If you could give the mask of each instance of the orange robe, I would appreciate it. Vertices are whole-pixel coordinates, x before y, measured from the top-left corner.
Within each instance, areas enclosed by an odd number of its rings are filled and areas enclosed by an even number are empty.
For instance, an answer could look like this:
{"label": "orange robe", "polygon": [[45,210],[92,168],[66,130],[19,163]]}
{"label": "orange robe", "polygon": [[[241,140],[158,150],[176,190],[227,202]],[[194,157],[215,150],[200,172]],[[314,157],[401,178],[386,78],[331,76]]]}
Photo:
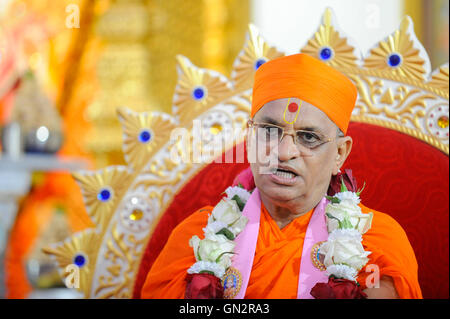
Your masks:
{"label": "orange robe", "polygon": [[[261,202],[261,212],[260,227],[252,269],[247,288],[245,298],[255,299],[264,298],[274,299],[281,298],[287,299],[297,297],[298,278],[303,244],[306,231],[313,210],[295,219],[281,230]],[[368,264],[377,264],[380,271],[380,278],[384,275],[393,277],[395,288],[401,298],[422,298],[420,287],[418,283],[418,265],[412,248],[403,229],[394,219],[385,214],[371,210],[360,204],[361,209],[365,213],[372,211],[374,215],[371,229],[363,235],[363,245],[365,249],[371,251]],[[154,263],[148,274],[141,292],[141,298],[184,298],[187,269],[196,262],[192,248],[188,243],[193,234],[203,238],[203,229],[207,223],[208,216],[214,207],[207,206],[194,213],[176,227],[170,236],[167,243]],[[363,267],[357,279],[364,290],[365,286],[365,280],[368,275]],[[303,257],[310,258],[309,252]]]}

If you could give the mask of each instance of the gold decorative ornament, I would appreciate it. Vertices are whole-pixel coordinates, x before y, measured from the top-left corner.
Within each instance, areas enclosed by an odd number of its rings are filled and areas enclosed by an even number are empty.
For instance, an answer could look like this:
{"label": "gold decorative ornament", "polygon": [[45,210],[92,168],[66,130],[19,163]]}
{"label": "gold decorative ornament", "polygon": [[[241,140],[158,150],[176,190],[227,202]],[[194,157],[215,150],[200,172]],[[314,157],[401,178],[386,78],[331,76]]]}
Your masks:
{"label": "gold decorative ornament", "polygon": [[[413,23],[409,17],[405,17],[402,21],[399,29],[371,49],[367,57],[353,63],[353,57],[346,60],[337,54],[345,42],[341,32],[337,32],[338,28],[331,10],[327,8],[323,18],[323,22],[318,31],[301,51],[321,59],[345,74],[356,84],[358,91],[358,99],[351,120],[355,122],[360,122],[379,125],[410,135],[436,147],[448,155],[449,151],[448,142],[442,140],[442,131],[438,134],[430,132],[427,125],[426,111],[437,105],[444,104],[448,105],[449,93],[449,78],[448,63],[443,65],[430,74],[430,64],[428,56],[422,45],[414,34]],[[349,44],[343,52],[356,52]]]}
{"label": "gold decorative ornament", "polygon": [[[54,257],[59,268],[61,276],[66,279],[69,275],[73,276],[71,284],[73,284],[73,288],[78,288],[85,296],[89,296],[90,287],[92,283],[93,273],[96,268],[96,258],[98,251],[98,245],[101,238],[100,234],[94,229],[90,229],[74,235],[67,240],[59,244],[55,247],[47,247],[43,248],[43,252]],[[77,275],[71,266],[76,266],[79,271]],[[70,286],[67,282],[65,282],[66,286]],[[78,274],[80,279],[75,278]],[[80,287],[76,287],[78,283]]]}
{"label": "gold decorative ornament", "polygon": [[126,162],[135,169],[139,168],[158,150],[167,142],[169,135],[155,134],[155,132],[169,132],[176,127],[174,119],[167,114],[156,112],[147,112],[139,113],[123,108],[117,110],[123,129],[123,151]]}
{"label": "gold decorative ornament", "polygon": [[96,172],[81,171],[73,174],[81,189],[85,203],[86,208],[89,216],[96,225],[100,226],[102,230],[105,230],[112,216],[115,207],[127,190],[125,186],[130,176],[130,173],[127,167],[115,166],[117,167],[109,167],[100,171]]}
{"label": "gold decorative ornament", "polygon": [[311,261],[315,267],[321,271],[325,271],[326,269],[326,267],[321,259],[320,254],[320,246],[326,241],[321,241],[316,243],[315,243],[311,249],[310,258],[311,256]]}
{"label": "gold decorative ornament", "polygon": [[248,37],[243,50],[238,55],[233,66],[232,78],[235,88],[250,89],[253,84],[253,76],[258,67],[269,60],[284,56],[284,53],[280,52],[274,46],[269,46],[259,34],[259,32],[254,25],[250,24],[249,26]]}
{"label": "gold decorative ornament", "polygon": [[323,23],[319,28],[319,30],[315,33],[313,38],[308,41],[307,45],[302,48],[300,52],[313,56],[334,67],[356,67],[357,56],[355,52],[355,48],[348,43],[349,40],[342,35],[337,29],[333,22],[335,18],[330,8],[326,8],[323,18]]}
{"label": "gold decorative ornament", "polygon": [[[87,210],[96,227],[77,234],[66,242],[54,244],[44,250],[57,260],[60,267],[73,263],[76,252],[83,252],[86,264],[81,269],[84,275],[80,289],[87,298],[127,298],[131,297],[140,263],[146,246],[156,225],[179,191],[216,156],[214,144],[220,142],[228,148],[243,141],[243,135],[228,140],[229,133],[245,127],[251,108],[252,81],[256,67],[265,61],[284,55],[264,41],[254,26],[249,25],[249,38],[234,62],[231,80],[216,72],[196,67],[186,57],[178,56],[178,81],[173,99],[172,115],[156,112],[139,113],[123,108],[118,111],[123,130],[123,147],[127,166],[113,166],[97,172],[82,172],[74,174],[81,187]],[[358,97],[351,121],[373,124],[398,131],[423,141],[449,155],[448,96],[448,63],[430,73],[428,56],[414,34],[412,21],[408,17],[403,20],[399,29],[386,39],[376,44],[365,59],[356,54],[357,47],[351,44],[337,26],[331,10],[325,10],[323,24],[301,51],[317,58],[322,52],[322,60],[347,75],[357,85]],[[183,129],[177,140],[171,137],[174,128]],[[203,155],[201,163],[193,161],[194,152],[199,152]],[[201,130],[201,138],[197,139],[193,134],[194,130]],[[391,54],[399,54],[399,59]],[[321,52],[324,47],[330,50]]]}
{"label": "gold decorative ornament", "polygon": [[229,267],[228,267],[222,279],[222,285],[224,288],[224,299],[233,299],[239,292],[241,288],[242,284],[242,276],[239,270],[231,266]]}
{"label": "gold decorative ornament", "polygon": [[229,95],[231,91],[231,85],[226,77],[217,72],[201,69],[196,67],[186,58],[182,56],[177,56],[178,63],[179,79],[178,83],[175,89],[174,102],[174,115],[178,116],[181,126],[188,125],[191,120],[210,108],[218,102],[225,96]]}
{"label": "gold decorative ornament", "polygon": [[133,196],[125,198],[122,205],[119,209],[121,216],[120,220],[122,225],[127,228],[134,232],[140,232],[144,231],[150,227],[154,216],[155,209],[151,202],[144,197],[137,195],[133,195]]}
{"label": "gold decorative ornament", "polygon": [[413,25],[410,18],[406,16],[401,23],[399,31],[397,30],[384,41],[381,41],[378,46],[372,49],[369,56],[364,61],[364,66],[369,69],[377,69],[384,70],[388,69],[392,75],[408,78],[412,78],[420,81],[424,80],[424,75],[429,72],[430,64],[423,48],[418,41],[414,41],[416,38],[413,29]]}
{"label": "gold decorative ornament", "polygon": [[449,80],[449,64],[447,63],[442,66],[432,73],[432,77],[430,83],[429,81],[429,85],[447,92],[447,98],[448,100]]}

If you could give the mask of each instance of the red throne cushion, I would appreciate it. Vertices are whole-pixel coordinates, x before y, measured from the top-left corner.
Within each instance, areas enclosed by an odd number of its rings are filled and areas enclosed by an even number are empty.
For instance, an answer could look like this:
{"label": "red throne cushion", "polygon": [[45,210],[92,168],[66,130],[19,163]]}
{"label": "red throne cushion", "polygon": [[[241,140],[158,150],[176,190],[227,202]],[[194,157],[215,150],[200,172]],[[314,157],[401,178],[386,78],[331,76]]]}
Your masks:
{"label": "red throne cushion", "polygon": [[[368,207],[391,215],[405,230],[414,249],[419,266],[419,280],[424,298],[449,298],[449,292],[449,174],[449,157],[433,147],[407,135],[382,127],[359,123],[350,123],[348,133],[354,140],[353,149],[345,165],[346,168],[351,168],[360,186],[366,181],[366,187],[361,195],[363,203]],[[222,196],[221,193],[230,185],[237,174],[248,167],[248,163],[221,164],[211,163],[196,175],[176,196],[171,204],[161,218],[145,250],[135,284],[133,297],[138,298],[148,272],[175,226],[193,212],[206,205],[215,205]]]}

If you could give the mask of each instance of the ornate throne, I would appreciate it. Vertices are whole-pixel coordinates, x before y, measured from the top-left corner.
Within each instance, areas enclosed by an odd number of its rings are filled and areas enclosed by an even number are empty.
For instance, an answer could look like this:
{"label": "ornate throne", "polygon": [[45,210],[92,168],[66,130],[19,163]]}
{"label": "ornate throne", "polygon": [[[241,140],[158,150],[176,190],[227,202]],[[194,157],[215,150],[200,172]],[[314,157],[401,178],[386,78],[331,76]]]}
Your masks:
{"label": "ornate throne", "polygon": [[[81,171],[73,175],[81,188],[88,214],[96,225],[44,250],[56,260],[62,276],[68,278],[71,265],[76,265],[79,272],[79,289],[86,298],[138,298],[147,273],[176,225],[201,206],[217,204],[225,188],[231,184],[237,174],[248,167],[246,157],[234,156],[243,144],[242,136],[232,139],[227,138],[236,129],[244,129],[250,110],[253,75],[256,69],[266,61],[284,54],[266,43],[254,26],[250,25],[246,44],[235,60],[231,80],[216,72],[196,67],[185,57],[178,56],[178,81],[173,100],[172,114],[153,112],[136,113],[127,109],[118,109],[118,115],[123,127],[123,151],[127,165],[109,167],[95,172]],[[448,63],[431,72],[428,55],[414,33],[412,20],[405,16],[398,30],[377,44],[363,57],[349,38],[338,28],[332,11],[328,9],[324,14],[322,24],[301,51],[319,58],[352,78],[358,89],[358,98],[348,133],[354,140],[354,147],[345,167],[352,168],[357,179],[368,184],[361,196],[366,206],[392,215],[404,228],[415,251],[419,266],[419,280],[425,298],[448,298],[449,180],[449,68]],[[212,155],[214,142],[225,141],[225,153]],[[174,128],[184,128],[184,140],[170,138]],[[196,151],[206,155],[200,163],[191,160]],[[192,132],[201,129],[201,141],[195,141]],[[187,158],[192,161],[174,161],[174,156]],[[233,163],[223,163],[226,158],[234,158]]]}

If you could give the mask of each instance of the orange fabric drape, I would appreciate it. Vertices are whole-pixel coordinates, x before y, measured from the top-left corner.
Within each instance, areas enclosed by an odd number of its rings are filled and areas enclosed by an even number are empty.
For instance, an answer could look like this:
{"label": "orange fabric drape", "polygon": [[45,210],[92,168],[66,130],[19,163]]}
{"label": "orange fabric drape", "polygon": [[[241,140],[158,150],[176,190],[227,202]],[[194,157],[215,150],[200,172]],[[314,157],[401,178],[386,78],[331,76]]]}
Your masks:
{"label": "orange fabric drape", "polygon": [[[245,298],[296,298],[300,263],[304,238],[312,211],[295,219],[281,230],[262,204],[260,228],[252,270]],[[385,214],[371,210],[361,205],[363,212],[374,211],[374,217],[372,227],[363,237],[363,244],[366,250],[372,251],[368,264],[376,263],[379,267],[381,276],[387,275],[392,277],[398,293],[401,298],[422,298],[417,276],[417,262],[410,244],[402,228],[392,218]],[[187,242],[194,235],[203,234],[202,228],[207,224],[208,213],[214,208],[209,206],[194,213],[174,229],[166,245],[152,267],[148,275],[141,294],[141,298],[183,298],[186,285],[185,279],[187,270],[195,261],[192,249]],[[364,289],[367,275],[363,268],[358,279]],[[309,254],[305,254],[305,258],[309,258]]]}

